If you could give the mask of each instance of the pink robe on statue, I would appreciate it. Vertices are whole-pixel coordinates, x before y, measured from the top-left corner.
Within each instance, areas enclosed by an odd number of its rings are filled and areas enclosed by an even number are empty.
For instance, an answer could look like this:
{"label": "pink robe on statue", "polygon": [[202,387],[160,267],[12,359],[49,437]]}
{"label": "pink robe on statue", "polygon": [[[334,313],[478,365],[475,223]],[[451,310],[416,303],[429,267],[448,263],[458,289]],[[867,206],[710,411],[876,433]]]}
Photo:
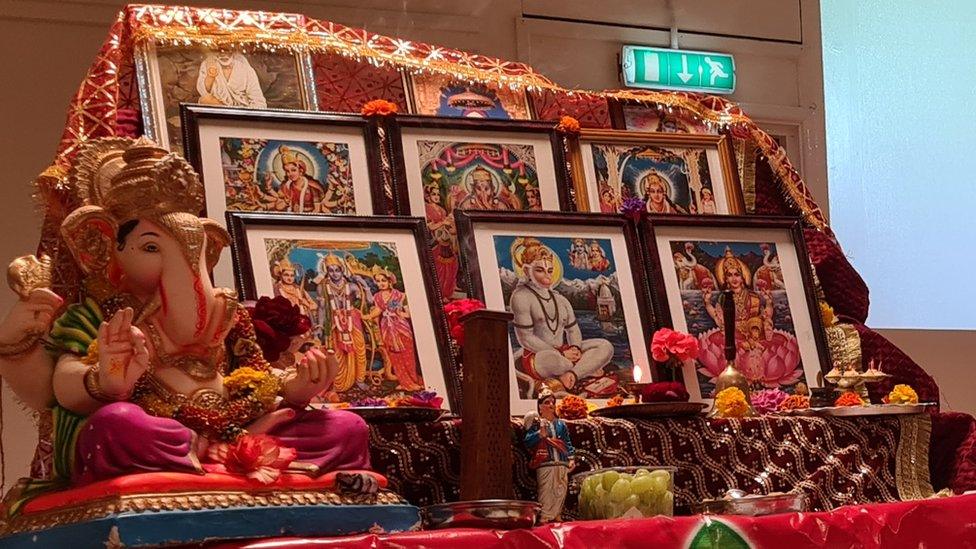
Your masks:
{"label": "pink robe on statue", "polygon": [[411,391],[424,389],[423,381],[418,374],[415,351],[414,338],[410,321],[398,314],[404,310],[406,296],[396,288],[386,291],[381,291],[374,294],[374,305],[382,311],[379,320],[380,334],[394,374],[398,379],[400,385],[404,390]]}
{"label": "pink robe on statue", "polygon": [[[126,401],[104,405],[91,415],[81,429],[76,444],[76,459],[72,479],[76,486],[130,474],[153,472],[203,472],[193,449],[195,432],[173,419],[151,416],[138,405]],[[315,465],[318,474],[339,470],[370,470],[367,424],[357,415],[344,410],[298,410],[294,419],[278,425],[266,434],[277,437],[282,446],[295,448],[297,452],[296,462]]]}

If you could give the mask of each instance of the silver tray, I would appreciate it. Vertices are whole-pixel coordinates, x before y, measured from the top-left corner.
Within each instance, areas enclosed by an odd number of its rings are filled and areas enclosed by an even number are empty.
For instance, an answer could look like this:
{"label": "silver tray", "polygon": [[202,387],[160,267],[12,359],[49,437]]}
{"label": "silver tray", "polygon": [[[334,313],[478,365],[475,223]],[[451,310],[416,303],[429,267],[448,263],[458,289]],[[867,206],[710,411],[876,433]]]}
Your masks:
{"label": "silver tray", "polygon": [[701,414],[707,408],[707,404],[696,402],[651,402],[649,403],[624,404],[596,409],[590,412],[590,416],[613,418],[643,418],[677,416],[689,416]]}
{"label": "silver tray", "polygon": [[480,500],[444,503],[421,508],[421,516],[425,529],[459,528],[514,529],[532,528],[535,524],[540,507],[538,503],[530,501],[496,499],[498,500]]}
{"label": "silver tray", "polygon": [[404,423],[411,422],[420,423],[436,421],[448,411],[442,409],[416,406],[399,406],[395,407],[375,406],[373,407],[351,407],[344,409],[360,416],[369,423]]}
{"label": "silver tray", "polygon": [[927,408],[934,406],[934,403],[921,403],[917,404],[882,404],[862,406],[851,406],[815,408],[811,410],[817,415],[840,417],[871,416],[888,415],[897,415],[916,414],[925,412]]}

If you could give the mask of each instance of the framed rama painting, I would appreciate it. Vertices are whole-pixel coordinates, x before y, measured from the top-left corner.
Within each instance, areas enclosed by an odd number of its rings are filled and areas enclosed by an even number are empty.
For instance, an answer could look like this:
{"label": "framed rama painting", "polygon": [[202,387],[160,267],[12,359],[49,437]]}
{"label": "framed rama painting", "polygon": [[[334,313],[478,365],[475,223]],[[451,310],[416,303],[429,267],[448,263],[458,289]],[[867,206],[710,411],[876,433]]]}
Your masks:
{"label": "framed rama painting", "polygon": [[546,386],[558,395],[574,394],[601,402],[624,392],[625,385],[638,377],[645,380],[653,378],[647,349],[648,333],[645,328],[653,324],[638,241],[632,222],[620,215],[466,211],[457,213],[468,291],[485,302],[489,309],[508,310],[515,316],[510,326],[510,399],[513,416],[535,409],[537,394]]}
{"label": "framed rama painting", "polygon": [[529,120],[533,118],[530,104],[525,90],[458,82],[452,75],[434,73],[415,75],[403,70],[403,82],[411,114],[484,119]]}
{"label": "framed rama painting", "polygon": [[686,216],[647,215],[642,221],[641,234],[645,241],[652,283],[656,291],[656,314],[659,322],[697,337],[701,353],[695,363],[686,365],[683,374],[685,384],[693,398],[710,399],[713,395],[716,377],[725,367],[722,291],[731,290],[735,305],[736,365],[755,388],[780,388],[791,393],[800,381],[814,387],[818,373],[829,371],[830,361],[808,258],[799,219],[790,217]]}
{"label": "framed rama painting", "polygon": [[728,138],[723,136],[629,132],[610,130],[582,130],[579,139],[579,148],[573,151],[573,168],[577,191],[577,201],[586,205],[590,212],[618,213],[625,200],[634,198],[641,199],[647,212],[663,214],[744,214],[744,203],[735,165],[734,155]]}
{"label": "framed rama painting", "polygon": [[422,218],[315,216],[227,212],[238,290],[246,301],[276,294],[287,298],[312,319],[312,339],[335,352],[341,367],[332,388],[312,401],[318,406],[337,406],[373,398],[386,398],[430,389],[447,398],[454,410],[459,394],[459,379],[454,368],[437,285],[433,281],[427,235]]}
{"label": "framed rama painting", "polygon": [[211,49],[200,46],[164,46],[150,42],[136,48],[135,59],[145,135],[170,150],[182,152],[180,105],[186,103],[256,109],[279,108],[284,109],[315,110],[317,106],[310,60],[307,55],[286,51],[247,51],[236,49]]}
{"label": "framed rama painting", "polygon": [[[207,215],[222,222],[226,211],[271,212],[340,215],[393,214],[392,188],[382,172],[376,135],[360,115],[290,111],[254,110],[196,105],[182,105],[181,114],[187,158],[202,177],[205,189]],[[215,270],[215,281],[229,286],[232,280],[229,260],[223,260]]]}
{"label": "framed rama painting", "polygon": [[403,152],[397,170],[398,209],[401,214],[425,217],[432,235],[433,254],[442,295],[445,299],[463,296],[457,235],[453,212],[458,210],[543,211],[571,210],[562,143],[551,123],[543,122],[456,119],[435,117],[407,116],[396,118],[394,149]]}

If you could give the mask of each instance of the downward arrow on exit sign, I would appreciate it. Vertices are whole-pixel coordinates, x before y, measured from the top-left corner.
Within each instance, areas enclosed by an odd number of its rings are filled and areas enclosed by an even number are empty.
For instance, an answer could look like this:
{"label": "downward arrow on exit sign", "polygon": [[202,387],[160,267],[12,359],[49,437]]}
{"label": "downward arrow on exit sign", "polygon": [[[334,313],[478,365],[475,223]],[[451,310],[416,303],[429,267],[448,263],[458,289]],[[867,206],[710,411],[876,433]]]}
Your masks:
{"label": "downward arrow on exit sign", "polygon": [[696,91],[718,94],[728,94],[735,91],[735,67],[733,57],[729,54],[633,46],[623,46],[621,60],[625,86],[632,87]]}

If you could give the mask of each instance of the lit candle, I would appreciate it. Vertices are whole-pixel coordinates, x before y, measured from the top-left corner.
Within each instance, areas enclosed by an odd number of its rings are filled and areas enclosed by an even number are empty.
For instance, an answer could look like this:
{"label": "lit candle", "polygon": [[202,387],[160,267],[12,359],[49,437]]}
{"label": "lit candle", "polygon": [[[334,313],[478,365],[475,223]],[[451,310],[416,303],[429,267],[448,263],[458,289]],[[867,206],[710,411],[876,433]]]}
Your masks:
{"label": "lit candle", "polygon": [[722,295],[723,315],[723,320],[725,335],[725,358],[730,361],[734,361],[736,357],[735,332],[735,314],[734,295],[731,290],[725,290]]}

